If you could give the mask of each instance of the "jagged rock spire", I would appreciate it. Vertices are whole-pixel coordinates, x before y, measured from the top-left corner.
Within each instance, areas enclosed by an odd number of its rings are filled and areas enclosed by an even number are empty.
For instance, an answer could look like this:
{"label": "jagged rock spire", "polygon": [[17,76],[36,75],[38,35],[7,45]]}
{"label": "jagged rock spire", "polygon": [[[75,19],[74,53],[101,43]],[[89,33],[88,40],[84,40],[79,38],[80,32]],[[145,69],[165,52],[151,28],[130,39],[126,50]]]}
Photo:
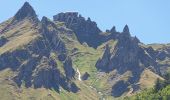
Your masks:
{"label": "jagged rock spire", "polygon": [[123,30],[124,33],[130,33],[129,30],[128,24],[127,26],[126,24]]}
{"label": "jagged rock spire", "polygon": [[133,39],[134,42],[139,43],[141,41],[135,36]]}
{"label": "jagged rock spire", "polygon": [[124,33],[122,35],[126,37],[132,38],[131,37],[131,36],[128,25],[125,25],[125,26],[122,33]]}
{"label": "jagged rock spire", "polygon": [[95,66],[98,68],[96,69],[100,69],[107,72],[110,71],[107,69],[109,68],[105,66],[109,66],[108,65],[110,61],[111,53],[110,48],[108,44],[106,44],[104,53],[101,59],[98,60]]}
{"label": "jagged rock spire", "polygon": [[48,20],[48,18],[44,16],[43,16],[41,21],[43,25],[44,24],[47,24]]}
{"label": "jagged rock spire", "polygon": [[116,27],[114,25],[110,31],[111,33],[115,33],[116,31]]}
{"label": "jagged rock spire", "polygon": [[14,16],[16,20],[21,20],[27,17],[31,17],[36,18],[37,16],[32,6],[27,2],[24,3],[24,4],[15,15],[16,16]]}

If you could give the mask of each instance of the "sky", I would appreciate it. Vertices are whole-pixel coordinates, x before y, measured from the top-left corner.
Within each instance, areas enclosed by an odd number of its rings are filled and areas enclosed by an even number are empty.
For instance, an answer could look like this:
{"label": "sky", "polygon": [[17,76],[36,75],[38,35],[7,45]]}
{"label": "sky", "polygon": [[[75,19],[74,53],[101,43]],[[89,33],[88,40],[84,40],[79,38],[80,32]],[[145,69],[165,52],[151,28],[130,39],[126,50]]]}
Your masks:
{"label": "sky", "polygon": [[[122,32],[123,28],[126,24],[129,26],[132,36],[137,36],[141,41],[142,42],[146,44],[157,43],[170,43],[170,0],[28,0],[26,1],[28,2],[32,5],[40,19],[44,16],[48,17],[48,18],[52,19],[53,15],[55,15],[61,12],[66,12],[70,11],[77,12],[86,18],[89,17],[94,21],[96,22],[99,28],[103,31],[107,30],[105,29],[110,29],[114,26],[116,26],[116,30],[120,32]],[[4,0],[0,0],[0,22],[2,22],[13,16],[24,3],[26,0]]]}

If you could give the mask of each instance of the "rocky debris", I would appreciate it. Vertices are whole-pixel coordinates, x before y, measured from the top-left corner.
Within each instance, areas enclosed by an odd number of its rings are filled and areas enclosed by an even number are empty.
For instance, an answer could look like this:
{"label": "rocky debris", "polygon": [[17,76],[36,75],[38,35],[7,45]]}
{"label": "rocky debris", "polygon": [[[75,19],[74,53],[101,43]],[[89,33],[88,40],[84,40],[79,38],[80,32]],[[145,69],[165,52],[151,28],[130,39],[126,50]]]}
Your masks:
{"label": "rocky debris", "polygon": [[103,37],[98,34],[102,31],[96,26],[98,25],[94,22],[90,20],[92,19],[88,18],[87,20],[76,12],[67,12],[65,13],[60,13],[57,15],[56,15],[53,17],[54,21],[58,21],[65,22],[66,26],[74,31],[80,43],[86,42],[89,46],[96,47],[102,42],[100,41],[99,40]]}
{"label": "rocky debris", "polygon": [[19,11],[15,14],[14,19],[19,21],[27,17],[31,17],[37,19],[37,16],[34,10],[31,5],[27,2],[25,2],[23,6],[22,6],[20,10],[19,8]]}
{"label": "rocky debris", "polygon": [[83,80],[88,80],[88,79],[90,76],[91,75],[87,72],[85,72],[81,78]]}

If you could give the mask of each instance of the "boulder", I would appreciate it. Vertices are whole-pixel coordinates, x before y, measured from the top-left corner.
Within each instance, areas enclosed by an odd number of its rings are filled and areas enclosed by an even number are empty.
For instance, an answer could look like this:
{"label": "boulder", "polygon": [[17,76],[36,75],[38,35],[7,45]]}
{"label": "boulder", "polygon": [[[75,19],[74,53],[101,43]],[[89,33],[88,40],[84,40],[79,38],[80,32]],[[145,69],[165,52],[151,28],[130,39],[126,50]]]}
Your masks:
{"label": "boulder", "polygon": [[90,76],[91,75],[87,72],[85,72],[81,78],[83,80],[88,80],[88,79]]}

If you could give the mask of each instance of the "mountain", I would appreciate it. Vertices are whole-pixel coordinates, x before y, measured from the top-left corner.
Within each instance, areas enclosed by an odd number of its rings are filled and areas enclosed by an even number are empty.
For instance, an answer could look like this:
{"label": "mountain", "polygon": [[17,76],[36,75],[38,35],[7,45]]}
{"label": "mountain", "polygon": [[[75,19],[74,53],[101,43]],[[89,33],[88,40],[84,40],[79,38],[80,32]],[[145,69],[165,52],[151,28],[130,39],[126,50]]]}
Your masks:
{"label": "mountain", "polygon": [[170,63],[170,44],[153,44],[145,45],[136,37],[131,36],[128,25],[125,26],[122,32],[117,32],[115,26],[111,29],[103,32],[99,29],[96,23],[89,18],[86,19],[76,12],[71,12],[61,13],[54,15],[53,20],[51,20],[44,16],[41,20],[39,20],[32,6],[27,1],[14,16],[0,24],[0,95],[3,100],[41,99],[60,100],[93,100],[104,99],[108,100],[118,98],[122,99],[125,96],[130,96],[144,89],[153,87],[156,79],[165,80],[161,77],[168,71]]}

